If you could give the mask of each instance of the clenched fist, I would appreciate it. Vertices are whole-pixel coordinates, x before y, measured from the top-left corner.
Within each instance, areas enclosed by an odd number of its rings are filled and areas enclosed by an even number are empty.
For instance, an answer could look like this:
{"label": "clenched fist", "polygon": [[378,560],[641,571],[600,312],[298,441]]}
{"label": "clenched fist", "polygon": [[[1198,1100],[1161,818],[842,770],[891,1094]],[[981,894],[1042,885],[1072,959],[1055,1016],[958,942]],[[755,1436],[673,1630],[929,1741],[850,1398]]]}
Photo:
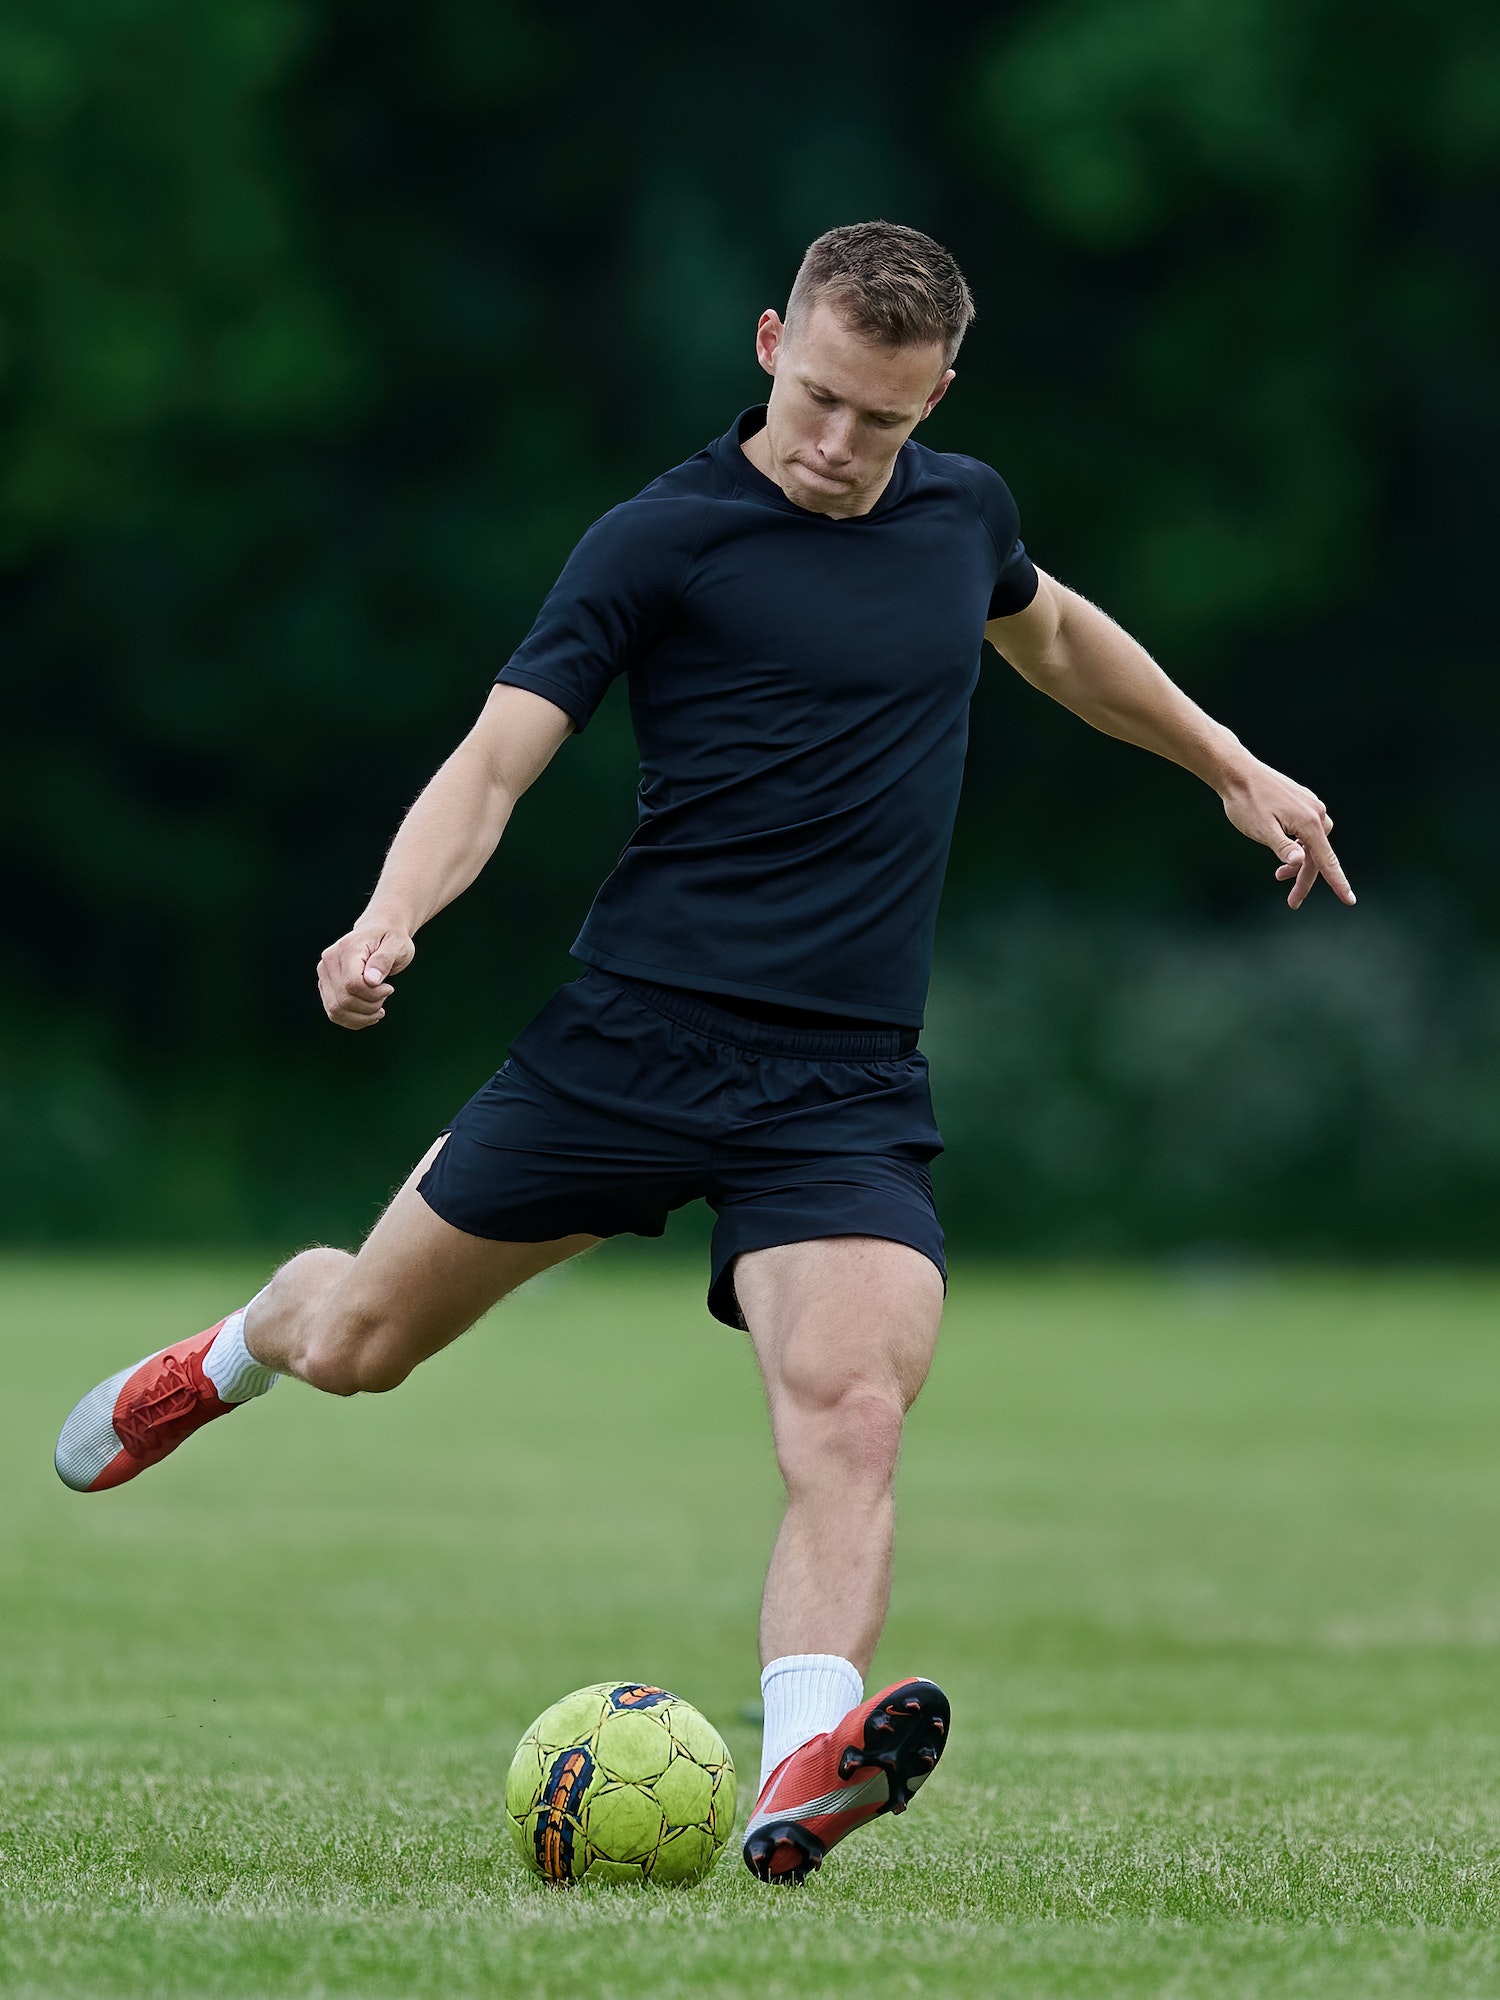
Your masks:
{"label": "clenched fist", "polygon": [[352,1031],[369,1027],[384,1019],[385,1004],[395,990],[388,980],[409,965],[415,954],[414,942],[404,932],[375,924],[361,924],[326,949],[319,960],[317,974],[320,997],[329,1020]]}

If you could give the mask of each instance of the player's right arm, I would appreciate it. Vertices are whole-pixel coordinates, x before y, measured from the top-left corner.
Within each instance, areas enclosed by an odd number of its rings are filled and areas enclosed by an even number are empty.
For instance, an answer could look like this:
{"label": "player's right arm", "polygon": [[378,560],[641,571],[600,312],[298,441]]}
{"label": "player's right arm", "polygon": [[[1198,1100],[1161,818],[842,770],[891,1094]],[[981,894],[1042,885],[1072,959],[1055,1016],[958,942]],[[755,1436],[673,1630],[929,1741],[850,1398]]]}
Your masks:
{"label": "player's right arm", "polygon": [[535,781],[569,733],[584,729],[611,682],[626,669],[641,639],[676,597],[701,527],[701,500],[684,506],[639,499],[613,508],[584,533],[525,639],[502,670],[476,726],[421,793],[397,833],[368,906],[352,930],[324,953],[317,973],[325,1011],[336,1024],[356,1030],[380,1022],[392,990],[389,979],[412,961],[416,930],[471,884],[492,854],[520,795]]}
{"label": "player's right arm", "polygon": [[354,1031],[380,1022],[393,989],[389,981],[413,960],[415,932],[472,884],[495,850],[519,798],[539,776],[574,727],[573,719],[544,697],[518,685],[495,685],[477,722],[419,795],[398,829],[367,907],[351,930],[323,953],[318,966],[319,993],[328,1019]]}

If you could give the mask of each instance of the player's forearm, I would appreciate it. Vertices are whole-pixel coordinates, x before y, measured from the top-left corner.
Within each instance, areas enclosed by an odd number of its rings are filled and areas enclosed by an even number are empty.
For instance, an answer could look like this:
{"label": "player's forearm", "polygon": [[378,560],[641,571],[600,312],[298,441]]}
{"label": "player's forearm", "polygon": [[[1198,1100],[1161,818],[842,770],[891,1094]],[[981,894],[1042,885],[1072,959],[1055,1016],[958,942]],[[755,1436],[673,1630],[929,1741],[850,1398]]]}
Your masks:
{"label": "player's forearm", "polygon": [[1042,656],[1015,663],[1026,679],[1099,730],[1179,764],[1223,795],[1253,760],[1230,730],[1210,717],[1163,673],[1143,647],[1104,613],[1076,593],[1059,587],[1061,606],[1055,633]]}
{"label": "player's forearm", "polygon": [[466,741],[452,754],[417,798],[398,829],[360,924],[378,925],[410,936],[472,884],[494,852],[516,803],[514,791],[503,783],[488,760]]}

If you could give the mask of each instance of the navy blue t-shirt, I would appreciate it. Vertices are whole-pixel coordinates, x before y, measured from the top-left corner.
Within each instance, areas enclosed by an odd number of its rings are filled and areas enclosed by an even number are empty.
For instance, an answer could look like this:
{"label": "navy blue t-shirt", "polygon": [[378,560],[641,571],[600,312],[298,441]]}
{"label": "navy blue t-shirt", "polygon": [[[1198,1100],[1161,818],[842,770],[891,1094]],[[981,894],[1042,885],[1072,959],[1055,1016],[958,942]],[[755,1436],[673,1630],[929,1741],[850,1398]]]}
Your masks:
{"label": "navy blue t-shirt", "polygon": [[985,463],[906,442],[877,505],[865,516],[837,519],[799,507],[745,458],[740,442],[764,424],[764,409],[747,411],[727,434],[598,520],[579,542],[526,639],[496,679],[543,695],[584,728],[614,677],[625,673],[641,764],[637,825],[571,950],[584,963],[663,984],[907,1026],[921,1026],[940,894],[949,850],[986,621],[1025,609],[1038,587],[1008,488]]}

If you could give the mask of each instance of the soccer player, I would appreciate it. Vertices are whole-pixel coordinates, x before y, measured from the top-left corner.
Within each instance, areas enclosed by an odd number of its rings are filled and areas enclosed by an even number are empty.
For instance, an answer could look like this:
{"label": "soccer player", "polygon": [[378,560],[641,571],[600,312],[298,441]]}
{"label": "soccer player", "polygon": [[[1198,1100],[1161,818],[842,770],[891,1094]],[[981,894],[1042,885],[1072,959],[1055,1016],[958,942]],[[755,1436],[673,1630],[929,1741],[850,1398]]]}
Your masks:
{"label": "soccer player", "polygon": [[1269,848],[1296,909],[1320,878],[1352,905],[1320,798],[1262,763],[1175,687],[1131,637],[1028,558],[1010,491],[986,463],[917,445],[911,434],[947,391],[974,305],[952,256],[914,229],[875,222],[833,229],[807,250],[785,312],[762,314],[755,339],[770,398],[587,531],[470,732],[417,799],[397,833],[367,908],[317,967],[327,1018],[355,1032],[380,1023],[421,928],[478,877],[518,801],[619,675],[626,677],[641,763],[638,824],[572,949],[584,968],[515,1039],[507,1059],[427,1151],[356,1255],[318,1247],[291,1258],[245,1308],[102,1382],[68,1417],[55,1458],[63,1480],[82,1492],[119,1486],[288,1374],[334,1395],[389,1390],[531,1276],[620,1231],[659,1236],[669,1210],[703,1196],[715,1211],[708,1310],[750,1336],[764,1378],[787,1506],[766,1579],[760,1629],[765,1719],[762,1783],[743,1852],[762,1880],[799,1882],[848,1831],[909,1801],[944,1749],[949,1705],[933,1682],[910,1678],[865,1699],[864,1682],[888,1606],[893,1536],[893,1480],[904,1417],[929,1372],[947,1279],[927,1165],[940,1149],[919,1042],[935,922],[984,640],[1036,687],[1099,729],[1177,762],[1212,787],[1236,828]]}

